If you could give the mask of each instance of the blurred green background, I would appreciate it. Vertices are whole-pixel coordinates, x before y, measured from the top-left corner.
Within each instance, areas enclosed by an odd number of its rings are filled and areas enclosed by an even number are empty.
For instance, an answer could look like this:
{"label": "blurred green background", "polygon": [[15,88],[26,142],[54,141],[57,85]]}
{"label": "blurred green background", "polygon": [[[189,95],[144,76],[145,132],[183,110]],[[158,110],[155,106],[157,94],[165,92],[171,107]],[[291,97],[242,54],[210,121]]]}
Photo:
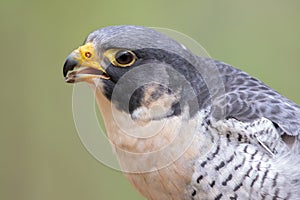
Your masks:
{"label": "blurred green background", "polygon": [[299,83],[300,63],[299,55],[300,51],[300,1],[293,0],[283,1],[268,0],[236,1],[232,0],[216,1],[175,1],[171,0],[133,1],[65,1],[3,0],[1,4],[0,12],[1,32],[0,42],[1,72],[1,122],[0,145],[0,199],[23,200],[45,200],[62,199],[66,200],[135,199],[143,199],[129,184],[121,174],[102,165],[87,152],[79,140],[72,117],[72,85],[65,84],[62,75],[62,66],[68,53],[81,44],[89,32],[98,28],[110,25],[131,24],[175,29],[188,35],[203,45],[213,58],[224,61],[244,70],[263,81],[300,105]]}

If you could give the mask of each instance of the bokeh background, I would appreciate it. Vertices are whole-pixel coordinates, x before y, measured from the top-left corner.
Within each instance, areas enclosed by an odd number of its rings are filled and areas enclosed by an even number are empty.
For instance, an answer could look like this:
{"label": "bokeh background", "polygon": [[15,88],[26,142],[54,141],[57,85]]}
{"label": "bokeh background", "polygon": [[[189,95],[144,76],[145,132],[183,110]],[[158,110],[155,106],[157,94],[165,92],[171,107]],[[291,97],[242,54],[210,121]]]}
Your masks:
{"label": "bokeh background", "polygon": [[1,94],[0,102],[1,107],[0,154],[0,199],[21,200],[70,200],[81,200],[124,199],[139,200],[143,199],[129,184],[121,173],[104,166],[91,156],[82,145],[76,131],[72,116],[72,85],[65,84],[62,75],[62,66],[66,57],[70,51],[82,43],[88,33],[95,29],[110,25],[131,24],[175,29],[188,35],[203,45],[213,58],[229,63],[255,76],[300,105],[299,85],[300,63],[299,55],[300,51],[300,1],[294,0],[281,1],[269,0],[236,1],[232,0],[216,1],[204,0],[184,1],[162,0],[142,1],[105,1],[101,0],[89,1],[68,0],[64,1],[12,0],[2,0],[0,10],[1,35],[0,40],[1,76],[0,80]]}

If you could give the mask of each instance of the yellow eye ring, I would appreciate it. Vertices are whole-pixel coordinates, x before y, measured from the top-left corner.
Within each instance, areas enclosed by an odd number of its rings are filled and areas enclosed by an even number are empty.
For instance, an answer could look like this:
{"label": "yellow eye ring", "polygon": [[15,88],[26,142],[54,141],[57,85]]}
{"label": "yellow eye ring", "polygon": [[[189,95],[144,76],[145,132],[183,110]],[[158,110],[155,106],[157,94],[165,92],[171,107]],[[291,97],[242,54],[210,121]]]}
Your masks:
{"label": "yellow eye ring", "polygon": [[115,56],[115,59],[119,66],[127,66],[132,65],[135,60],[135,55],[130,51],[125,50],[121,50],[117,52]]}
{"label": "yellow eye ring", "polygon": [[135,54],[132,51],[124,49],[109,49],[104,53],[105,55],[110,61],[114,66],[122,67],[126,67],[130,66],[134,64],[137,58]]}

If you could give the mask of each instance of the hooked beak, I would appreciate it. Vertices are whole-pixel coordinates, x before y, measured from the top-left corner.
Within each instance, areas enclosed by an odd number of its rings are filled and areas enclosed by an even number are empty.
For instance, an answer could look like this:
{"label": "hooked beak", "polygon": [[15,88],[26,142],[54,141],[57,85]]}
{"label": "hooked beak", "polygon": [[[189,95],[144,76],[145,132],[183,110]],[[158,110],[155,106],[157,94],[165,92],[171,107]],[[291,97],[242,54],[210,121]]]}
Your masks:
{"label": "hooked beak", "polygon": [[106,72],[100,64],[97,59],[97,55],[96,54],[93,46],[92,43],[88,43],[84,45],[73,51],[67,58],[64,64],[63,71],[63,76],[65,77],[65,81],[68,83],[81,82],[83,81],[88,82],[92,80],[90,79],[97,78],[106,79],[110,79],[110,78]]}

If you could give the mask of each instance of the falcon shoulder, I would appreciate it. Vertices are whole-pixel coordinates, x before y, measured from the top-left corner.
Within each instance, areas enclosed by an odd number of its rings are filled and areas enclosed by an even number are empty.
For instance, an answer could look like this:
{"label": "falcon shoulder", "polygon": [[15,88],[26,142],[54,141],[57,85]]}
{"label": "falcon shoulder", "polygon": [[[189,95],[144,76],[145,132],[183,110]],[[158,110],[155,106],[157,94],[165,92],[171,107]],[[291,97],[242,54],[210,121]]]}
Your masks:
{"label": "falcon shoulder", "polygon": [[206,62],[213,62],[210,66],[214,66],[218,69],[220,77],[224,83],[225,93],[222,98],[226,101],[222,106],[225,111],[225,118],[233,118],[245,122],[250,122],[259,119],[263,117],[268,119],[273,122],[278,129],[281,135],[286,134],[290,136],[298,136],[300,139],[300,107],[293,102],[266,85],[262,82],[246,73],[227,64],[210,59],[204,58],[206,59],[200,58]]}

